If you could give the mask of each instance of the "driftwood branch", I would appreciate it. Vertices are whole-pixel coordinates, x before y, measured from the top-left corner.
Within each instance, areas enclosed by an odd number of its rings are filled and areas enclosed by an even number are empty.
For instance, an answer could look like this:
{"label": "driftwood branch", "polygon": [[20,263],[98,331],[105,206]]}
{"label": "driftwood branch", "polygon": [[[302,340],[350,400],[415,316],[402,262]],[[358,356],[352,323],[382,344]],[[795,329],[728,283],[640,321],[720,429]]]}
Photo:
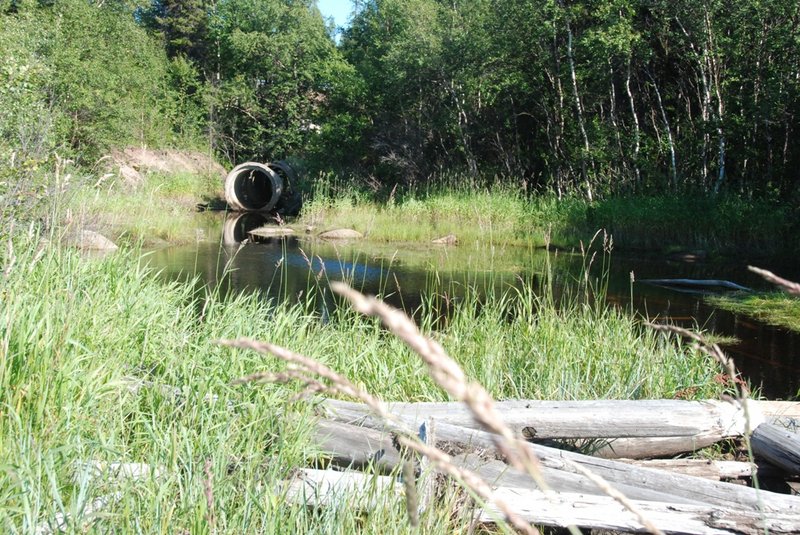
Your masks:
{"label": "driftwood branch", "polygon": [[726,280],[710,280],[688,279],[644,279],[637,281],[644,283],[659,286],[669,287],[675,289],[701,289],[722,288],[732,290],[749,292],[753,290],[749,288]]}
{"label": "driftwood branch", "polygon": [[800,295],[800,284],[784,279],[767,270],[748,265],[749,270],[759,275],[766,280],[778,286],[788,293],[795,295]]}

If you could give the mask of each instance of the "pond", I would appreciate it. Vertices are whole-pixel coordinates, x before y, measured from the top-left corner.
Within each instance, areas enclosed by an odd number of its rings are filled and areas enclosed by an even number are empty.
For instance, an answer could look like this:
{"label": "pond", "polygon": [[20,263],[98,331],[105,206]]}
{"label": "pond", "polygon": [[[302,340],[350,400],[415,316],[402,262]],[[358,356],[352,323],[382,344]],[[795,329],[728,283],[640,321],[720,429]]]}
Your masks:
{"label": "pond", "polygon": [[[519,287],[526,283],[538,287],[547,272],[555,294],[573,291],[588,271],[591,284],[607,286],[604,295],[608,303],[650,318],[733,338],[737,341],[722,345],[746,377],[769,399],[794,399],[800,389],[800,335],[710,306],[700,293],[675,290],[643,282],[647,279],[683,278],[727,280],[756,289],[771,289],[769,285],[746,269],[747,262],[725,262],[674,260],[651,256],[623,254],[613,251],[604,254],[599,237],[589,253],[486,245],[435,247],[424,244],[392,245],[361,242],[333,243],[302,236],[246,240],[249,231],[267,222],[258,214],[234,214],[206,213],[197,215],[198,241],[190,245],[168,247],[149,252],[145,259],[168,279],[194,279],[223,293],[257,291],[276,299],[300,300],[315,291],[320,314],[324,318],[333,304],[327,282],[342,279],[366,294],[382,294],[390,304],[412,312],[427,298],[445,309],[464,297],[470,288],[481,292]],[[760,266],[799,280],[795,267],[762,261]]]}

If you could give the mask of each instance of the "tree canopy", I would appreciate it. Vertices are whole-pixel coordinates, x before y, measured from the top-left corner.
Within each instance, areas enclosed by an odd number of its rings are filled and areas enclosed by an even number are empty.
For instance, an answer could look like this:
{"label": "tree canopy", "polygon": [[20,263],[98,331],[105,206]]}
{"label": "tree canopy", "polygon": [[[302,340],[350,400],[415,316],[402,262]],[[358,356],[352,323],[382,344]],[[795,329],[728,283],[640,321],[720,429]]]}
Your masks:
{"label": "tree canopy", "polygon": [[800,102],[800,5],[784,0],[703,1],[668,0],[363,0],[337,43],[313,0],[103,0],[4,0],[0,8],[0,151],[43,156],[58,148],[89,160],[110,147],[131,144],[206,146],[228,161],[303,157],[320,169],[336,169],[372,176],[385,183],[419,182],[447,170],[490,176],[536,188],[591,197],[624,192],[731,190],[760,195],[797,196],[800,146],[795,140]]}

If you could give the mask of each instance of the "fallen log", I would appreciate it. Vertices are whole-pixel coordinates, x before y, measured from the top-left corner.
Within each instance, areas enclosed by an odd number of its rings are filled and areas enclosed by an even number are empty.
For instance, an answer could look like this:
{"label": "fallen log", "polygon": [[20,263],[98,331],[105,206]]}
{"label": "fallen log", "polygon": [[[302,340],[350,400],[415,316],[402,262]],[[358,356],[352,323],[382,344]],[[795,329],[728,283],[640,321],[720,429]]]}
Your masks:
{"label": "fallen log", "polygon": [[[620,462],[597,458],[534,444],[525,444],[539,460],[546,481],[556,491],[598,492],[582,478],[576,477],[581,473],[569,464],[575,463],[604,478],[632,499],[655,500],[654,494],[668,495],[670,499],[664,501],[726,507],[732,510],[738,510],[776,512],[800,514],[800,498],[757,490],[739,485],[710,481],[696,477],[629,465]],[[436,421],[435,425],[437,446],[451,453],[478,451],[489,457],[502,458],[496,449],[493,436],[488,432],[456,426]],[[378,444],[364,442],[361,451],[367,451],[377,447],[383,456],[393,447],[390,432],[384,422],[372,417],[363,417],[360,424],[386,432],[384,440]],[[343,423],[338,432],[350,435],[347,447],[353,448],[354,441],[360,434],[359,427]],[[406,417],[401,420],[407,427],[416,428],[417,421]],[[314,432],[315,439],[325,439],[319,433]],[[336,437],[329,436],[330,441],[335,441]],[[329,442],[322,445],[331,447]],[[514,471],[509,466],[506,471]]]}
{"label": "fallen log", "polygon": [[296,469],[292,478],[279,484],[279,491],[288,502],[298,505],[303,505],[311,507],[330,506],[343,506],[355,508],[365,511],[372,510],[382,502],[390,493],[401,497],[402,484],[398,484],[394,477],[365,474],[359,472],[310,469]]}
{"label": "fallen log", "polygon": [[670,459],[642,460],[620,459],[624,463],[642,467],[656,469],[718,481],[731,480],[748,480],[756,476],[760,479],[765,478],[775,479],[784,477],[784,472],[766,463],[757,464],[748,462],[701,459]]}
{"label": "fallen log", "polygon": [[755,428],[751,436],[751,445],[754,455],[765,459],[789,474],[794,475],[800,474],[800,436],[787,429],[768,423],[764,423]]}
{"label": "fallen log", "polygon": [[[634,515],[613,499],[605,496],[576,493],[547,493],[537,490],[498,485],[494,490],[495,497],[503,501],[529,522],[544,526],[563,527],[574,525],[579,527],[636,532],[645,531]],[[293,478],[282,483],[279,487],[288,503],[310,507],[341,506],[369,511],[387,500],[402,499],[401,484],[392,477],[326,470],[301,469],[294,472]],[[773,533],[796,533],[800,528],[800,518],[793,514],[772,513],[766,518],[755,512],[738,512],[711,506],[664,502],[633,500],[634,504],[654,526],[666,533],[702,534],[763,533],[766,529]],[[482,504],[473,517],[479,523],[492,524],[504,515],[491,504]]]}
{"label": "fallen log", "polygon": [[[746,428],[745,411],[731,403],[720,401],[651,400],[631,401],[611,400],[589,401],[543,401],[522,400],[497,402],[495,406],[505,422],[513,431],[531,441],[559,439],[576,439],[593,440],[593,455],[608,458],[645,458],[669,456],[697,450],[727,438],[741,436]],[[444,402],[440,403],[392,403],[386,404],[390,413],[400,418],[408,418],[418,421],[428,417],[440,422],[476,429],[481,427],[473,418],[471,412],[461,403]],[[362,404],[328,399],[322,405],[339,421],[358,423],[361,418],[370,414],[369,408]],[[751,427],[763,420],[756,407],[750,406]]]}
{"label": "fallen log", "polygon": [[[509,487],[501,487],[495,490],[495,495],[528,522],[555,527],[565,527],[572,525],[585,528],[613,530],[627,532],[643,532],[647,531],[630,511],[610,497],[569,493],[548,496],[542,491]],[[800,529],[800,519],[797,515],[773,512],[765,516],[753,511],[736,511],[705,505],[692,505],[664,502],[634,500],[630,501],[646,519],[664,533],[685,534],[730,534],[797,533]],[[478,512],[478,520],[489,523],[499,514],[490,503]]]}
{"label": "fallen log", "polygon": [[[312,432],[312,440],[323,457],[333,465],[343,468],[363,470],[369,467],[379,473],[385,474],[396,473],[399,469],[402,457],[394,442],[392,433],[343,423],[320,420]],[[454,456],[454,462],[457,466],[472,469],[489,483],[520,487],[537,488],[534,480],[526,473],[512,470],[503,462],[466,453]],[[560,491],[581,492],[593,492],[597,487],[584,475],[544,466],[542,472],[549,486]],[[619,489],[627,494],[642,499],[664,500],[673,497],[671,493],[664,493],[646,488],[619,484]],[[453,447],[468,452],[474,451],[485,452],[485,448],[480,447],[473,449],[449,441],[453,434],[449,428],[444,429],[445,435],[442,440],[440,433],[440,424],[436,424],[438,442],[439,448],[454,454],[457,450]],[[692,501],[675,498],[679,502],[693,503]]]}
{"label": "fallen log", "polygon": [[636,282],[638,282],[660,286],[671,287],[708,288],[716,287],[739,291],[752,292],[750,288],[725,280],[711,280],[689,279],[643,279]]}

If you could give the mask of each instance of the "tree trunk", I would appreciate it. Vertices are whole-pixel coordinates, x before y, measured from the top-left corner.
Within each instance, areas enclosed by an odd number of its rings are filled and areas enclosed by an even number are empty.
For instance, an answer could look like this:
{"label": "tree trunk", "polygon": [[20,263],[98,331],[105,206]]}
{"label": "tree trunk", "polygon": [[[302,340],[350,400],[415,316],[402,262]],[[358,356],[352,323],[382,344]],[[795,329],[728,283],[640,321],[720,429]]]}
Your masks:
{"label": "tree trunk", "polygon": [[[590,158],[590,146],[584,120],[583,111],[578,89],[572,44],[573,38],[570,22],[569,15],[565,13],[565,23],[567,34],[567,53],[574,100],[579,128],[582,137],[584,149],[581,158],[581,172],[587,197],[590,202],[593,200],[593,192],[588,170],[588,161]],[[564,8],[563,2],[559,2],[563,10]]]}

